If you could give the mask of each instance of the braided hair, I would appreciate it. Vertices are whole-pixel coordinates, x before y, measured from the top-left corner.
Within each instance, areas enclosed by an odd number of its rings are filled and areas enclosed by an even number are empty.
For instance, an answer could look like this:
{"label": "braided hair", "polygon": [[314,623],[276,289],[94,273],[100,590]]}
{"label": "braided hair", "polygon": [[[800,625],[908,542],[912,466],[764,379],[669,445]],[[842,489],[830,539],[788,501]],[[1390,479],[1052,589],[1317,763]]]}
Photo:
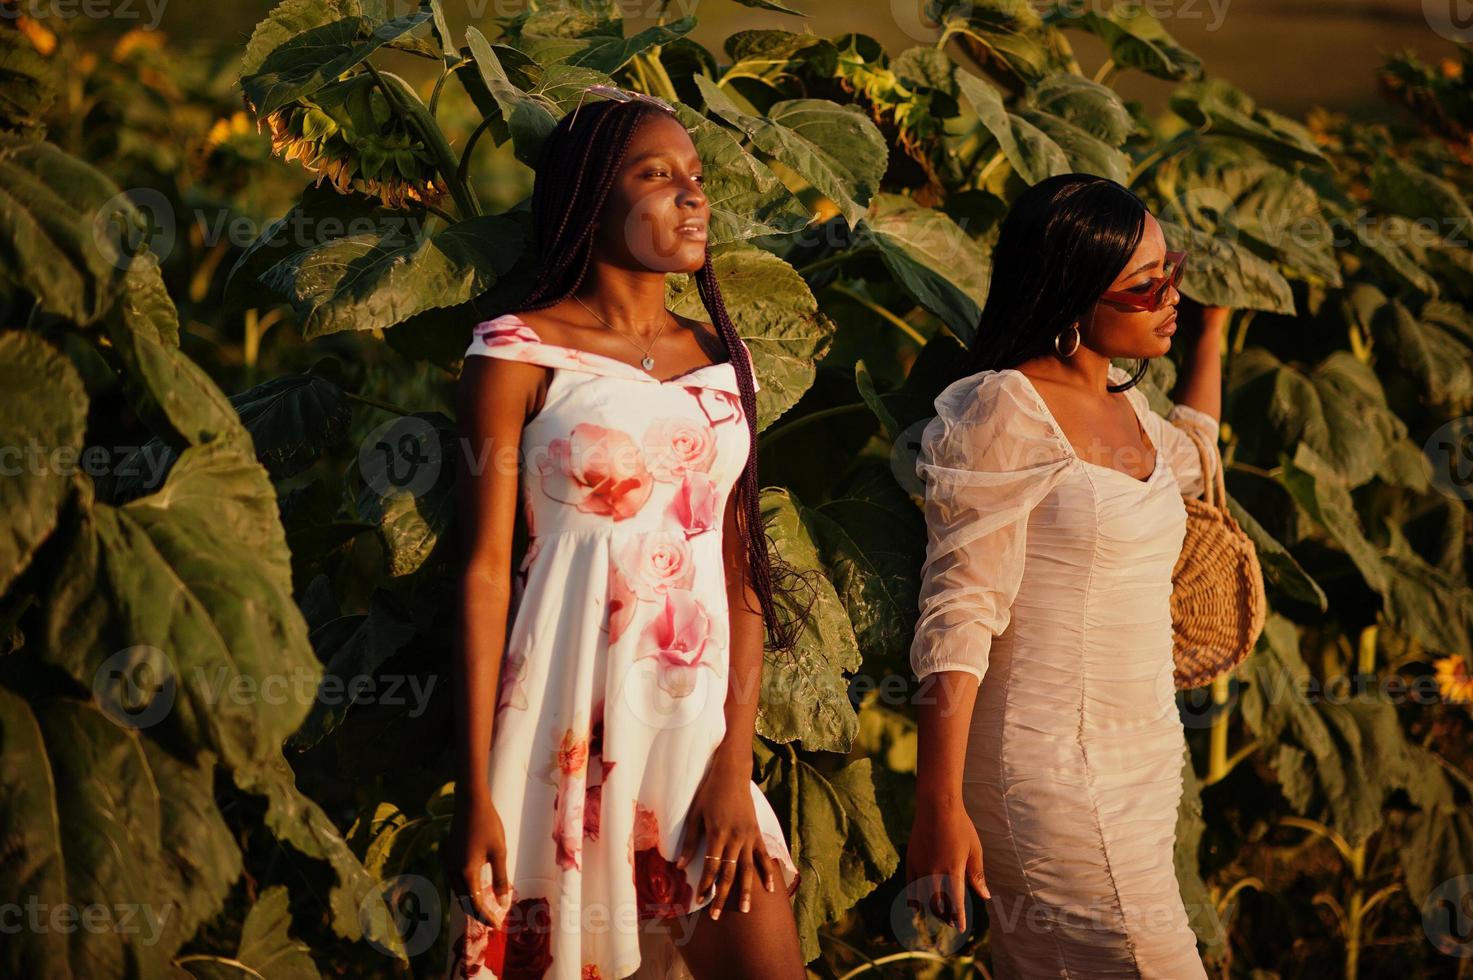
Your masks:
{"label": "braided hair", "polygon": [[[530,288],[511,313],[551,307],[573,295],[585,279],[591,263],[595,234],[604,206],[637,126],[646,118],[666,111],[646,102],[590,101],[564,116],[543,143],[535,170],[532,210],[537,263]],[[759,600],[770,649],[786,655],[793,652],[817,591],[811,589],[801,612],[790,618],[780,616],[775,594],[783,595],[787,607],[795,611],[800,605],[789,582],[807,578],[770,550],[761,511],[758,472],[757,412],[751,364],[724,304],[707,245],[703,265],[694,273],[698,292],[734,368],[750,435],[750,451],[737,485],[736,518],[738,533],[744,538],[752,586]]]}

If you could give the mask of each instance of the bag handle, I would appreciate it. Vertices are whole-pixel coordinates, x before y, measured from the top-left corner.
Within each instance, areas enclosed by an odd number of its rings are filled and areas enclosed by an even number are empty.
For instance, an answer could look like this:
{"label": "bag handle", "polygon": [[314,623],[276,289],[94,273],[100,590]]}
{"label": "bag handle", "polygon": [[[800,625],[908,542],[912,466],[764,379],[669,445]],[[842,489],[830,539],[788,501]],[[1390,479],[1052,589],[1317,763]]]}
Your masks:
{"label": "bag handle", "polygon": [[[1192,440],[1198,449],[1199,461],[1204,480],[1204,491],[1203,498],[1206,503],[1221,510],[1226,510],[1226,496],[1222,462],[1220,453],[1213,447],[1209,448],[1205,437],[1192,427],[1178,424],[1177,428],[1185,432]],[[1212,455],[1217,455],[1218,465],[1212,469],[1214,477],[1210,482],[1205,477],[1209,471]]]}

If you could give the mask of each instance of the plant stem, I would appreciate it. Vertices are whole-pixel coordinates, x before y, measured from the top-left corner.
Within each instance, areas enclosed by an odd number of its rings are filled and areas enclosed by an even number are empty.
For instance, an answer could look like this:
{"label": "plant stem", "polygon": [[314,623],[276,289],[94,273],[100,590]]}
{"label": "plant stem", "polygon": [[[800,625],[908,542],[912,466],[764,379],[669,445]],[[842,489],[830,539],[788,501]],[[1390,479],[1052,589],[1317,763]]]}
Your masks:
{"label": "plant stem", "polygon": [[434,158],[440,176],[447,186],[463,219],[481,215],[479,205],[469,187],[458,178],[458,165],[451,153],[449,145],[438,125],[408,83],[392,73],[380,72],[366,59],[363,64],[378,84],[392,108],[405,124],[418,131]]}
{"label": "plant stem", "polygon": [[841,263],[854,253],[847,250],[837,252],[797,269],[798,275],[806,277],[815,272]]}

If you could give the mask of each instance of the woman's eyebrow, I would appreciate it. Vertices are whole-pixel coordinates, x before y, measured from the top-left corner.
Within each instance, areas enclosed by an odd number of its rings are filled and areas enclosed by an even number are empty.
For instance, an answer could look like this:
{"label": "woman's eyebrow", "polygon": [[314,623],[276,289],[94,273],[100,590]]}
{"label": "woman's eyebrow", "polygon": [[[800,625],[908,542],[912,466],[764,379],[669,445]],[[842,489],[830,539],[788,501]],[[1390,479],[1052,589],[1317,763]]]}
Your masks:
{"label": "woman's eyebrow", "polygon": [[[645,151],[631,157],[627,161],[628,164],[633,165],[652,157],[659,158],[674,158],[672,151],[655,149]],[[697,167],[701,165],[700,158],[697,156],[693,158]]]}

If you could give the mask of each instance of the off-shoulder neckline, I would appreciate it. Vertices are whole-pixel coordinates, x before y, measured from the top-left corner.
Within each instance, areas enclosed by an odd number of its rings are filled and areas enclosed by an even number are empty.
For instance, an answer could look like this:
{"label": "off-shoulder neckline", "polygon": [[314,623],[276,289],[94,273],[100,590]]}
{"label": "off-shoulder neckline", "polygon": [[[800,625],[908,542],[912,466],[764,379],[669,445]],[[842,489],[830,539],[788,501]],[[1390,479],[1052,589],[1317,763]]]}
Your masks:
{"label": "off-shoulder neckline", "polygon": [[[1072,458],[1084,465],[1115,474],[1143,487],[1151,484],[1162,469],[1162,455],[1159,448],[1150,438],[1140,408],[1134,399],[1129,397],[1129,391],[1125,392],[1128,402],[1135,413],[1143,435],[1150,443],[1153,456],[1153,468],[1145,478],[1138,477],[1119,469],[1090,461],[1080,456],[1063,432],[1063,428],[1032,380],[1023,372],[1015,368],[997,369],[998,374],[1011,373],[1021,378],[1030,395],[1049,420],[1053,432]],[[1112,364],[1106,373],[1113,377],[1115,372],[1125,373]]]}
{"label": "off-shoulder neckline", "polygon": [[664,386],[687,383],[692,376],[718,368],[729,367],[735,375],[734,363],[729,359],[713,362],[693,368],[669,378],[655,378],[638,366],[611,356],[564,345],[553,344],[543,339],[531,325],[514,313],[505,313],[477,325],[478,328],[499,321],[512,320],[534,339],[519,342],[533,344],[564,354],[577,364],[582,365],[598,364],[613,367],[626,378]]}

